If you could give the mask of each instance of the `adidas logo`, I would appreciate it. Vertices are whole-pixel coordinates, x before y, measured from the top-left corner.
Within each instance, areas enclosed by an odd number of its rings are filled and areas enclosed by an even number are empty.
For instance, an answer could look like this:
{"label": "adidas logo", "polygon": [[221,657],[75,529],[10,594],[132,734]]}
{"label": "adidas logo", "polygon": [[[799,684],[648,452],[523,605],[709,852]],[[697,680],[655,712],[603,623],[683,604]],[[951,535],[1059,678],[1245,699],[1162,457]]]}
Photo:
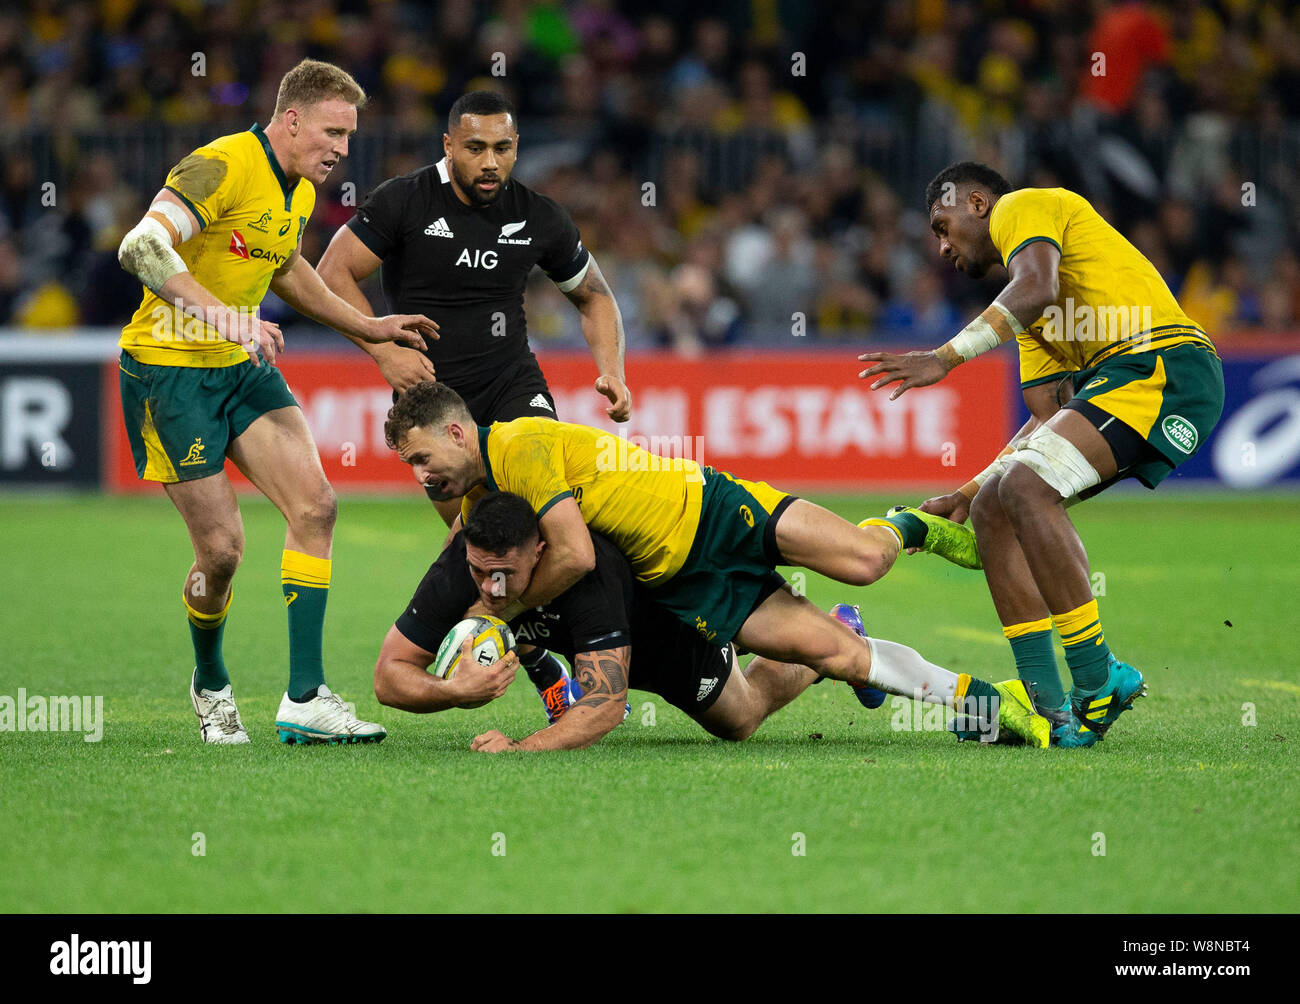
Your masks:
{"label": "adidas logo", "polygon": [[529,402],[529,407],[540,407],[553,412],[554,410],[543,394],[539,393]]}
{"label": "adidas logo", "polygon": [[447,224],[444,218],[441,217],[425,228],[424,234],[431,236],[437,236],[449,238],[453,238],[454,234]]}
{"label": "adidas logo", "polygon": [[701,702],[709,696],[719,681],[718,677],[707,679],[701,679],[699,689],[697,695],[697,703]]}

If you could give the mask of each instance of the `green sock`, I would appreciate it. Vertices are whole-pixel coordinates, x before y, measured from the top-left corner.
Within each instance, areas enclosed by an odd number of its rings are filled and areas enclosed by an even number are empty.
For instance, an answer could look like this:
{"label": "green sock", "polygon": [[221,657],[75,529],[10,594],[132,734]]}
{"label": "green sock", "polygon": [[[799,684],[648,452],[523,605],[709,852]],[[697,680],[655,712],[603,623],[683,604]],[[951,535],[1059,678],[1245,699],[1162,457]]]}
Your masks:
{"label": "green sock", "polygon": [[1050,617],[1037,621],[1005,626],[1002,630],[1011,645],[1019,678],[1030,688],[1038,706],[1045,710],[1053,711],[1062,707],[1066,699],[1054,652]]}
{"label": "green sock", "polygon": [[883,518],[889,523],[897,529],[902,537],[902,547],[907,548],[918,548],[924,545],[927,532],[927,525],[917,517],[909,513],[901,513]]}
{"label": "green sock", "polygon": [[233,591],[224,608],[217,614],[204,614],[194,609],[184,597],[195,656],[196,667],[194,687],[200,690],[219,691],[231,682],[222,655],[222,642],[225,621],[233,595]]}
{"label": "green sock", "polygon": [[971,677],[964,696],[968,698],[1000,700],[999,695],[991,683],[975,677]]}
{"label": "green sock", "polygon": [[289,624],[290,679],[287,691],[291,699],[297,701],[310,700],[324,681],[322,650],[322,632],[331,571],[331,561],[285,549],[282,560],[282,588],[286,602]]}
{"label": "green sock", "polygon": [[1110,651],[1105,642],[1096,600],[1091,601],[1062,615],[1053,615],[1052,619],[1062,640],[1067,663],[1073,679],[1074,689],[1084,693],[1096,693],[1106,684],[1109,674]]}

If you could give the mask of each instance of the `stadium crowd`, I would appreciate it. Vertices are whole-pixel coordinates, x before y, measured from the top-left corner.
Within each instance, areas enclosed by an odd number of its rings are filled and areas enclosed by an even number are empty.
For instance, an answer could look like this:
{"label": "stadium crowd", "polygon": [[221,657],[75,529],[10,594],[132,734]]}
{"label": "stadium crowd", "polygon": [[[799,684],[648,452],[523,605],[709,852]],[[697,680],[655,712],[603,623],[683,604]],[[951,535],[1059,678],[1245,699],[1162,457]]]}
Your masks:
{"label": "stadium crowd", "polygon": [[[521,143],[517,177],[568,207],[619,298],[631,348],[666,346],[692,354],[718,345],[779,343],[795,335],[822,341],[940,341],[989,301],[998,279],[979,287],[938,260],[921,202],[925,182],[953,159],[982,159],[1022,186],[1066,186],[1084,194],[1157,265],[1189,314],[1219,339],[1229,330],[1300,330],[1300,7],[1280,1],[1079,3],[1068,0],[856,0],[821,5],[788,0],[736,0],[699,9],[685,0],[538,2],[263,0],[210,4],[195,0],[23,0],[0,11],[0,326],[121,325],[139,303],[139,288],[117,265],[115,249],[175,160],[213,135],[241,130],[270,111],[278,78],[304,55],[338,62],[372,95],[349,158],[321,194],[303,248],[313,263],[360,198],[379,181],[438,159],[447,109],[465,89],[503,88],[519,109]],[[529,292],[529,329],[537,345],[582,345],[577,315],[537,274]]]}

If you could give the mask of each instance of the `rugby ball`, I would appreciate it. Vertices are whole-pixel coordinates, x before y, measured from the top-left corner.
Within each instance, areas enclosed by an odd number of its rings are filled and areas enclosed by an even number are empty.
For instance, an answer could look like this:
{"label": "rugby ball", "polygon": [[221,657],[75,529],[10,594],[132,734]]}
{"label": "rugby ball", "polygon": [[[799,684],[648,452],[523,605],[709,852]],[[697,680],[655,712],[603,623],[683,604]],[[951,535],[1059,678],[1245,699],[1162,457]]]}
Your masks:
{"label": "rugby ball", "polygon": [[514,635],[507,623],[497,618],[489,616],[476,616],[461,621],[446,635],[429,670],[435,676],[444,679],[452,678],[460,662],[462,646],[467,639],[472,640],[471,658],[481,666],[491,665],[517,646]]}

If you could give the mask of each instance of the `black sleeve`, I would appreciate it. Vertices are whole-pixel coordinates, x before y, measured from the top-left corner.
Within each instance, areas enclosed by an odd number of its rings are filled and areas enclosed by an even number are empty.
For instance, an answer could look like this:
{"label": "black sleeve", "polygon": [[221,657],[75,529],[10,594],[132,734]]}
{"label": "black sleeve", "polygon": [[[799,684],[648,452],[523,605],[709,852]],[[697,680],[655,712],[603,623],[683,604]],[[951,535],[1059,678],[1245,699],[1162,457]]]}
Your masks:
{"label": "black sleeve", "polygon": [[596,557],[596,568],[550,604],[546,609],[561,615],[561,622],[571,636],[572,651],[576,653],[604,650],[630,645],[630,605],[634,579],[626,559],[608,540],[598,534],[592,533]]}
{"label": "black sleeve", "polygon": [[538,196],[542,213],[545,245],[538,264],[555,283],[561,284],[579,274],[588,262],[589,254],[582,244],[578,229],[565,209],[549,198]]}
{"label": "black sleeve", "polygon": [[347,224],[352,231],[372,253],[381,258],[386,258],[400,240],[403,218],[407,211],[411,187],[408,177],[397,177],[384,182],[374,189]]}
{"label": "black sleeve", "polygon": [[406,609],[394,625],[412,643],[435,654],[446,635],[464,617],[464,613],[478,598],[468,566],[463,535],[458,533],[426,573]]}

